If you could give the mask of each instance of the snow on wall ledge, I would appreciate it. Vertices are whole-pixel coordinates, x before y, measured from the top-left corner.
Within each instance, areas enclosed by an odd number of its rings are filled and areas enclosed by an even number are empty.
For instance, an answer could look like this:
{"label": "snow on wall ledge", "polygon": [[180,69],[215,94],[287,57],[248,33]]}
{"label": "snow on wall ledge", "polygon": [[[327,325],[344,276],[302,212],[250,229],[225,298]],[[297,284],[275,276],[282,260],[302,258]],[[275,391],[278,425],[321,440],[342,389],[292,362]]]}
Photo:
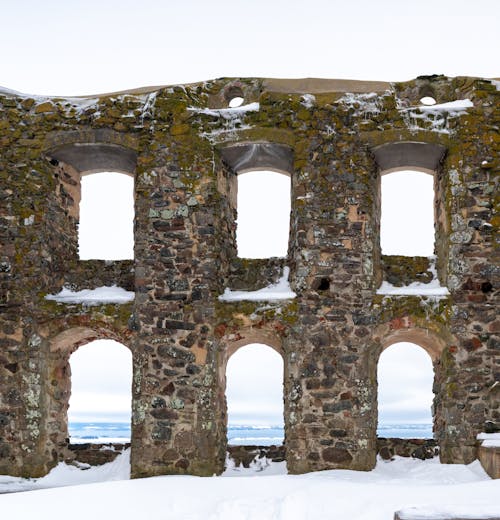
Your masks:
{"label": "snow on wall ledge", "polygon": [[283,267],[283,274],[276,284],[272,284],[264,288],[254,291],[233,291],[227,288],[225,290],[223,294],[217,298],[221,301],[231,302],[238,301],[268,301],[292,299],[296,297],[296,293],[290,287],[288,280],[290,270],[289,267]]}
{"label": "snow on wall ledge", "polygon": [[483,442],[480,444],[484,447],[496,447],[500,448],[500,433],[481,433],[477,435],[477,439]]}
{"label": "snow on wall ledge", "polygon": [[377,295],[408,296],[416,295],[421,296],[444,297],[449,296],[449,291],[447,287],[444,287],[440,284],[435,264],[436,260],[436,256],[429,256],[429,270],[432,274],[433,278],[429,283],[415,282],[405,286],[395,286],[384,280],[376,293]]}
{"label": "snow on wall ledge", "polygon": [[427,296],[436,296],[441,297],[448,296],[449,292],[447,288],[440,285],[438,280],[434,280],[427,284],[424,284],[420,282],[414,282],[407,286],[397,287],[384,280],[375,294],[382,295],[395,295],[408,296],[412,295]]}
{"label": "snow on wall ledge", "polygon": [[93,289],[87,289],[75,292],[71,291],[70,289],[64,288],[56,295],[46,295],[44,299],[55,301],[59,303],[96,305],[113,303],[114,304],[120,304],[127,303],[134,300],[135,296],[135,293],[116,286],[112,286],[108,287],[100,287]]}

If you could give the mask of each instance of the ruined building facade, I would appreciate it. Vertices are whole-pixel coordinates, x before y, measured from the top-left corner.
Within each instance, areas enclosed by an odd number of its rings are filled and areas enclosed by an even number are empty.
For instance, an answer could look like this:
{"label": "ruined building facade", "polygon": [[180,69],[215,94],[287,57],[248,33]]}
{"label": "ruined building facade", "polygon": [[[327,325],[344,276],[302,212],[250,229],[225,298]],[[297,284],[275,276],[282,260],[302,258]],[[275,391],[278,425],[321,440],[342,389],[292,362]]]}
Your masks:
{"label": "ruined building facade", "polygon": [[[225,366],[230,355],[245,344],[260,342],[273,347],[284,359],[285,440],[289,472],[297,473],[332,468],[371,469],[375,463],[377,412],[377,361],[384,348],[399,341],[413,341],[429,353],[434,363],[434,432],[443,462],[468,463],[476,457],[478,433],[499,420],[498,258],[494,243],[498,229],[498,160],[500,116],[498,82],[473,78],[432,76],[397,84],[332,80],[221,79],[197,84],[152,88],[87,98],[44,98],[0,90],[0,474],[40,476],[68,455],[67,410],[70,391],[69,357],[78,347],[94,339],[115,338],[133,353],[132,473],[134,477],[168,474],[212,475],[223,470],[226,444]],[[441,285],[450,293],[443,296],[377,294],[383,280],[402,286],[433,279],[428,259],[382,256],[379,241],[381,174],[400,169],[422,170],[434,176],[436,270]],[[81,174],[111,170],[132,175],[135,181],[135,260],[110,262],[79,260],[77,244]],[[291,214],[288,256],[282,259],[252,260],[238,258],[235,242],[237,174],[254,169],[276,170],[291,177]],[[113,285],[135,292],[135,300],[122,304],[64,304],[44,298],[66,287],[77,290]],[[277,282],[286,265],[295,298],[278,302],[220,301],[224,289],[254,290]],[[243,107],[227,108],[233,97],[244,97]],[[436,98],[435,108],[420,105],[423,96]]]}

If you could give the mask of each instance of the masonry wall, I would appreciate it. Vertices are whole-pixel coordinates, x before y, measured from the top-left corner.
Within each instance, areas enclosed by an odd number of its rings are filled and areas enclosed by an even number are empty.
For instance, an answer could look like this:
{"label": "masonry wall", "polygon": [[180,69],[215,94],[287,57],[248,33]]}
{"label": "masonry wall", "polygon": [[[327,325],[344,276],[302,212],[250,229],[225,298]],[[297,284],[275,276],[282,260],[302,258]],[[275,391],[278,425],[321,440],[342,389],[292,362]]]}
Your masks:
{"label": "masonry wall", "polygon": [[[497,84],[488,80],[434,76],[397,84],[327,80],[228,79],[85,98],[44,98],[0,91],[1,268],[0,365],[0,473],[37,477],[68,456],[67,410],[70,391],[69,356],[81,345],[98,338],[115,338],[132,350],[134,364],[132,416],[132,476],[178,473],[209,475],[223,470],[226,447],[225,365],[231,354],[245,344],[262,341],[284,356],[285,440],[288,470],[293,473],[333,468],[371,469],[375,463],[377,411],[376,367],[381,350],[398,341],[413,341],[429,352],[435,367],[434,431],[443,462],[469,462],[476,457],[476,434],[499,421],[498,254],[497,238],[499,114]],[[382,257],[379,246],[381,173],[407,167],[434,174],[436,198],[436,263],[441,285],[449,287],[449,297],[377,295],[383,278],[398,286],[432,279],[428,259]],[[81,175],[98,171],[117,171],[135,176],[135,261],[110,262],[78,260],[77,239]],[[292,208],[288,255],[285,259],[251,260],[238,258],[235,243],[236,175],[252,169],[273,169],[292,176]],[[77,290],[115,284],[135,292],[135,301],[127,304],[62,304],[44,299],[65,286]],[[225,289],[254,290],[278,281],[285,266],[290,267],[290,284],[298,297],[284,301],[227,303],[218,299]],[[432,94],[439,104],[470,98],[472,106],[460,109],[447,105],[429,111],[419,106],[421,96]],[[245,98],[244,107],[229,109],[226,105],[235,94]]]}

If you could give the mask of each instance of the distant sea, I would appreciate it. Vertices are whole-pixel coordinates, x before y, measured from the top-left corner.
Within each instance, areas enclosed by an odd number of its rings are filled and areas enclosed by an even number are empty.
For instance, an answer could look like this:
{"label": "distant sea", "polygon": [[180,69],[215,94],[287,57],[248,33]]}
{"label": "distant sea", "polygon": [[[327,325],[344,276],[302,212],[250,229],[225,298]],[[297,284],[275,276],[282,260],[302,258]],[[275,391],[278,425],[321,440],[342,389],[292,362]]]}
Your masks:
{"label": "distant sea", "polygon": [[[118,422],[70,422],[69,427],[71,443],[100,443],[113,442],[124,443],[130,441],[130,424]],[[245,426],[228,426],[228,443],[232,445],[243,445],[248,444],[265,445],[282,444],[284,436],[283,427],[277,426],[264,427],[243,425]],[[379,437],[416,438],[432,438],[432,424],[387,424],[379,426],[377,433]]]}

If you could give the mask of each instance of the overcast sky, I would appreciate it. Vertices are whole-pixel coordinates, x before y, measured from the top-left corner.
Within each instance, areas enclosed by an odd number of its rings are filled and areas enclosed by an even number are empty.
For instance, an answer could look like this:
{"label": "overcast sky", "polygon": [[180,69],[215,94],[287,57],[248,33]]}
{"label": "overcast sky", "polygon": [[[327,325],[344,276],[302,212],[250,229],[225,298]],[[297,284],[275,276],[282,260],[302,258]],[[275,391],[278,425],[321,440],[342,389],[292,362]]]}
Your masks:
{"label": "overcast sky", "polygon": [[[315,77],[402,81],[426,74],[435,74],[499,77],[499,53],[500,2],[496,0],[350,0],[311,0],[307,2],[290,0],[173,1],[137,0],[18,0],[14,2],[2,2],[0,41],[0,86],[34,94],[78,95],[108,92],[143,86],[193,82],[224,76],[290,77]],[[78,397],[79,402],[94,403],[94,411],[108,401],[114,411],[122,409],[124,390],[116,390],[115,370],[103,374],[111,387],[98,399]],[[259,374],[258,382],[262,387],[265,376],[260,354],[244,361],[249,373]],[[401,394],[401,384],[394,384],[388,402],[401,401],[400,410],[410,409],[415,401]],[[81,386],[82,392],[91,392],[95,380],[94,376],[81,376],[81,384],[74,379],[74,389]],[[405,371],[393,365],[389,372],[406,374],[409,358],[405,358]],[[411,388],[413,379],[405,377],[406,389]],[[245,387],[246,383],[235,390],[235,400]],[[416,403],[422,403],[428,398],[418,397]],[[425,368],[425,362],[411,362]],[[114,356],[113,366],[121,363]],[[124,355],[123,365],[130,363]],[[81,361],[82,370],[88,363]],[[76,376],[78,362],[73,367]],[[429,407],[419,404],[419,410]],[[268,405],[263,401],[260,410]],[[393,413],[394,405],[387,408]]]}
{"label": "overcast sky", "polygon": [[500,3],[496,0],[307,0],[189,0],[175,1],[153,0],[17,0],[2,3],[0,85],[25,92],[66,95],[100,93],[142,86],[192,82],[218,77],[239,76],[344,78],[397,81],[410,79],[423,74],[470,75],[490,77],[499,75],[498,64],[499,41],[498,36]]}

